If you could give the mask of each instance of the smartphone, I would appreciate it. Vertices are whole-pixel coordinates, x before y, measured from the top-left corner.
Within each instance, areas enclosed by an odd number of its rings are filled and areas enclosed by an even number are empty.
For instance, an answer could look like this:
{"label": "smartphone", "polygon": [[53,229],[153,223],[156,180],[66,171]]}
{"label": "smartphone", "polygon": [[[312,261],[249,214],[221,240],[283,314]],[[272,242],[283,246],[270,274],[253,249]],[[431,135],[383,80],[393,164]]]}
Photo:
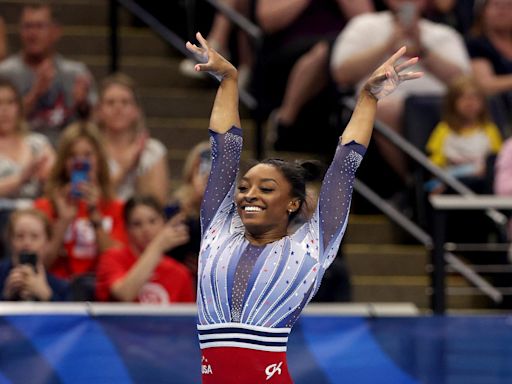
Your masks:
{"label": "smartphone", "polygon": [[89,180],[90,164],[87,159],[77,159],[73,162],[73,166],[71,174],[71,195],[76,198],[81,198],[81,193],[79,187],[79,183],[85,182]]}
{"label": "smartphone", "polygon": [[398,20],[401,25],[406,28],[412,27],[414,23],[416,16],[417,10],[415,2],[405,2],[399,6],[397,14]]}
{"label": "smartphone", "polygon": [[19,256],[19,263],[21,264],[28,265],[32,266],[33,270],[36,271],[37,260],[37,256],[36,253],[26,251],[22,251]]}

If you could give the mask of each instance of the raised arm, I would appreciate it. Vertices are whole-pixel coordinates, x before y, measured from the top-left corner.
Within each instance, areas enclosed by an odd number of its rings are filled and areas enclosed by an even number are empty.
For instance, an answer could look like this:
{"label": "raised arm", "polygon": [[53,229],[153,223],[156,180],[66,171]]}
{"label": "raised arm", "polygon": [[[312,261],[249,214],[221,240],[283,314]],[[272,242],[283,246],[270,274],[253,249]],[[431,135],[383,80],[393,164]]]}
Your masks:
{"label": "raised arm", "polygon": [[325,267],[332,261],[347,222],[355,173],[361,161],[372,134],[378,100],[393,92],[402,81],[418,78],[422,76],[421,72],[402,72],[418,61],[416,57],[397,65],[397,60],[404,55],[406,50],[404,46],[392,56],[378,68],[374,71],[361,91],[356,107],[350,120],[342,135],[337,151],[324,179],[320,193],[318,212],[318,219],[322,241],[321,257]]}
{"label": "raised arm", "polygon": [[196,36],[201,45],[201,48],[189,42],[186,43],[186,47],[199,58],[204,63],[196,64],[195,70],[199,72],[208,72],[220,80],[220,84],[216,96],[210,118],[210,129],[218,133],[225,133],[233,126],[240,127],[240,122],[238,105],[239,101],[238,86],[238,73],[235,67],[212,48],[208,46],[206,39],[198,32]]}
{"label": "raised arm", "polygon": [[398,65],[396,63],[406,53],[406,48],[402,47],[397,51],[386,61],[372,73],[360,93],[356,107],[349,122],[342,135],[341,142],[344,144],[354,141],[366,147],[368,146],[372,134],[378,100],[390,94],[404,81],[418,78],[422,76],[422,72],[409,72],[403,73],[403,71],[413,65],[418,61],[417,57],[412,58]]}
{"label": "raised arm", "polygon": [[210,129],[212,152],[212,166],[201,208],[201,225],[204,232],[234,187],[238,170],[242,144],[242,137],[238,107],[238,95],[237,72],[236,68],[213,49],[209,47],[207,42],[199,32],[196,37],[201,44],[201,48],[187,41],[187,48],[204,63],[195,65],[195,70],[209,72],[221,81],[215,99],[210,119]]}

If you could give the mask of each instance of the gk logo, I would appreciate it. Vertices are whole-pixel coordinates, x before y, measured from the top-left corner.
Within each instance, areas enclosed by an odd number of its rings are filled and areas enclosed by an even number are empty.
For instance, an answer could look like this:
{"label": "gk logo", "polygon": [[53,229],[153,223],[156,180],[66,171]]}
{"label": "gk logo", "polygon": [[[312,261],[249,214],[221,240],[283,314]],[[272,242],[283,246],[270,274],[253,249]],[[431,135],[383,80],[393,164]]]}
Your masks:
{"label": "gk logo", "polygon": [[276,372],[279,376],[281,374],[281,370],[282,362],[279,362],[279,364],[272,364],[266,367],[265,372],[267,376],[266,380],[268,380],[273,377],[273,376]]}

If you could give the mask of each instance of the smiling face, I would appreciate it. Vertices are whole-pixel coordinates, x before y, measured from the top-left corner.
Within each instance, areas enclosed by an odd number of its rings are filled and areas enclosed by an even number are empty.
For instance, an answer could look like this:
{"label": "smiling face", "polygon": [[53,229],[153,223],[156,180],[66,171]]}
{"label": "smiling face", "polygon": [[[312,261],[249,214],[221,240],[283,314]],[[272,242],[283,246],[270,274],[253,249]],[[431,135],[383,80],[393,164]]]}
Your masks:
{"label": "smiling face", "polygon": [[299,199],[292,196],[292,188],[290,183],[285,177],[281,171],[274,166],[267,164],[258,164],[250,169],[240,180],[238,184],[238,191],[236,195],[236,201],[238,212],[247,231],[251,235],[257,237],[266,237],[270,238],[274,241],[286,235],[289,219],[290,211],[296,211],[300,206]]}

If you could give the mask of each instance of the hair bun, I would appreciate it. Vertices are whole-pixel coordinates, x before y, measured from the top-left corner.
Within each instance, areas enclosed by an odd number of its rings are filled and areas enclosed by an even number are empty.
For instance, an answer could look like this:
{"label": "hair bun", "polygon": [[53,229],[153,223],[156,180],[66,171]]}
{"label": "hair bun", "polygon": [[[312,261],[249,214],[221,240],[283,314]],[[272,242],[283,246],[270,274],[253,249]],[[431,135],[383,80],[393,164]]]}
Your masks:
{"label": "hair bun", "polygon": [[317,160],[304,160],[302,161],[296,161],[296,164],[302,168],[304,172],[304,177],[306,182],[313,182],[322,180],[326,171],[325,166],[321,161]]}

